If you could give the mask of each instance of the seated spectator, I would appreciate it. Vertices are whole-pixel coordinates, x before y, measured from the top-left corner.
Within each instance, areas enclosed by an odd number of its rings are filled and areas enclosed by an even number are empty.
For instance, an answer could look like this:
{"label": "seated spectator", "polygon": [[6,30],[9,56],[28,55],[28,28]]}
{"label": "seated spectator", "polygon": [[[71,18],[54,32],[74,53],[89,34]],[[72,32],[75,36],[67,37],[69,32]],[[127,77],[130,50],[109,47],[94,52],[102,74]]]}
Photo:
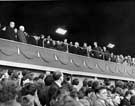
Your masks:
{"label": "seated spectator", "polygon": [[61,42],[62,51],[67,52],[68,50],[67,51],[68,47],[67,39],[64,39],[64,42]]}
{"label": "seated spectator", "polygon": [[117,60],[116,54],[115,56],[112,52],[110,55],[110,59],[109,60],[113,62],[116,62]]}
{"label": "seated spectator", "polygon": [[68,47],[68,51],[69,53],[73,53],[73,44],[74,43],[70,42]]}
{"label": "seated spectator", "polygon": [[24,26],[20,26],[18,32],[17,30],[17,35],[18,41],[25,43],[27,43],[27,41],[26,36],[24,32],[25,30]]}
{"label": "seated spectator", "polygon": [[50,36],[47,36],[46,40],[45,38],[43,42],[44,42],[44,47],[49,48],[51,48],[52,40]]}
{"label": "seated spectator", "polygon": [[81,49],[80,54],[84,56],[88,56],[87,47],[87,43],[84,43],[82,48]]}
{"label": "seated spectator", "polygon": [[0,22],[0,38],[5,38],[5,33],[6,27],[4,27]]}
{"label": "seated spectator", "polygon": [[62,42],[60,41],[56,41],[56,49],[62,51],[63,51]]}
{"label": "seated spectator", "polygon": [[63,43],[64,45],[64,51],[67,52],[68,52],[68,42],[67,41],[69,40],[66,39],[65,38]]}
{"label": "seated spectator", "polygon": [[109,60],[110,56],[110,54],[108,50],[107,50],[105,46],[103,48],[103,53],[104,51],[103,56],[104,61],[105,60]]}
{"label": "seated spectator", "polygon": [[55,49],[57,49],[57,44],[55,40],[52,40],[50,43],[50,48]]}
{"label": "seated spectator", "polygon": [[72,46],[72,53],[76,54],[81,55],[81,48],[79,47],[79,43],[77,42],[76,41],[74,46]]}
{"label": "seated spectator", "polygon": [[28,38],[27,42],[28,40],[28,44],[36,45],[36,41],[34,37],[31,35],[29,35]]}
{"label": "seated spectator", "polygon": [[90,44],[87,48],[88,56],[89,57],[94,57],[92,50],[92,48]]}
{"label": "seated spectator", "polygon": [[45,39],[45,35],[41,34],[39,39],[38,42],[38,46],[44,47],[43,46],[43,40]]}
{"label": "seated spectator", "polygon": [[93,51],[92,51],[94,55],[95,58],[101,59],[103,54],[102,50],[100,46],[98,46],[97,42],[94,42],[94,44]]}
{"label": "seated spectator", "polygon": [[33,35],[35,36],[33,36],[36,42],[35,46],[36,45],[38,45],[38,40],[41,38],[35,34]]}

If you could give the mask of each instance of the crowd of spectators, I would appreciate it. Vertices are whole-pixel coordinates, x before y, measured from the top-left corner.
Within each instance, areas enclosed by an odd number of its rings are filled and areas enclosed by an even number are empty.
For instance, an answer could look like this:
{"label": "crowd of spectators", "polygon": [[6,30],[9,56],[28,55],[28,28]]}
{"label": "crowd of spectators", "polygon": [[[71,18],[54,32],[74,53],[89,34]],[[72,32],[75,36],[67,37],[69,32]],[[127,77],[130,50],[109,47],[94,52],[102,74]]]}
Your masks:
{"label": "crowd of spectators", "polygon": [[85,78],[82,82],[82,87],[77,86],[81,83],[77,77],[73,79],[71,75],[67,74],[65,74],[59,71],[53,72],[36,72],[28,70],[25,70],[19,71],[12,68],[11,69],[7,68],[3,68],[0,73],[0,106],[134,106],[135,104],[135,83],[126,81],[116,80],[114,84],[111,83],[111,80],[107,79],[101,80],[103,81],[96,79],[97,80]]}
{"label": "crowd of spectators", "polygon": [[84,43],[82,47],[80,46],[79,42],[74,42],[76,43],[70,42],[69,44],[67,39],[64,39],[64,41],[57,41],[52,39],[50,35],[46,36],[43,34],[39,35],[33,34],[29,34],[26,32],[25,31],[25,27],[22,25],[17,28],[15,26],[15,22],[11,22],[10,21],[9,26],[2,26],[0,27],[1,31],[0,31],[1,33],[0,37],[6,39],[17,41],[21,42],[38,46],[47,48],[59,50],[61,51],[75,54],[89,57],[93,57],[95,58],[118,63],[122,63],[130,65],[135,65],[135,58],[130,57],[132,56],[115,55],[115,54],[110,52],[107,47],[103,46],[104,47],[100,47],[97,42],[94,42],[93,45],[89,45],[86,43]]}

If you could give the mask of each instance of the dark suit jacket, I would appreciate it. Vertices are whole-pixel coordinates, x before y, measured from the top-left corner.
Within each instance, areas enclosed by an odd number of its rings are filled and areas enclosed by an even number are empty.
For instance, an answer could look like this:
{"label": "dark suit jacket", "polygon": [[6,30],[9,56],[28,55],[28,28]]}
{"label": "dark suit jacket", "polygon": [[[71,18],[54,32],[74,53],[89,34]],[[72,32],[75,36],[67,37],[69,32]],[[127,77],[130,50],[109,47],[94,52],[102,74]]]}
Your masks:
{"label": "dark suit jacket", "polygon": [[44,106],[44,105],[48,106],[49,100],[48,95],[48,91],[50,87],[51,86],[44,86],[44,88],[40,89],[38,89],[38,95],[41,105]]}
{"label": "dark suit jacket", "polygon": [[30,35],[27,40],[28,40],[28,44],[36,45],[36,42],[35,38],[31,35]]}
{"label": "dark suit jacket", "polygon": [[16,39],[14,29],[8,26],[7,25],[5,38],[7,39],[16,41]]}
{"label": "dark suit jacket", "polygon": [[125,98],[122,100],[121,101],[121,102],[119,106],[130,106],[130,101]]}
{"label": "dark suit jacket", "polygon": [[53,82],[48,91],[49,104],[51,100],[54,99],[55,99],[57,93],[60,87],[54,82]]}

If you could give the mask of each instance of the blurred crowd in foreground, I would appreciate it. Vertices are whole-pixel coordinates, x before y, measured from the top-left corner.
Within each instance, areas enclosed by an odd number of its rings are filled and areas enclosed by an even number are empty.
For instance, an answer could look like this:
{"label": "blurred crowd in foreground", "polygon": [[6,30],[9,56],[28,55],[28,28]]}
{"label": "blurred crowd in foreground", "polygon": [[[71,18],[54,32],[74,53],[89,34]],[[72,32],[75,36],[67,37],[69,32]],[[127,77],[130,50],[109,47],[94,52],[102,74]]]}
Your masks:
{"label": "blurred crowd in foreground", "polygon": [[[39,72],[27,70],[18,71],[17,69],[9,68],[1,68],[0,77],[0,106],[135,106],[135,82],[129,81],[113,80],[114,83],[111,83],[111,80],[107,79],[102,79],[102,81],[97,79],[94,80],[86,78],[81,82],[77,77],[73,79],[71,75],[67,74],[65,74],[59,71],[53,72]],[[78,86],[81,85],[78,83],[82,83],[82,86]]]}
{"label": "blurred crowd in foreground", "polygon": [[130,56],[131,55],[125,56],[121,55],[123,54],[117,55],[116,55],[112,52],[110,52],[106,46],[100,47],[97,42],[94,42],[93,45],[90,45],[84,42],[83,46],[81,47],[79,43],[80,42],[74,42],[76,43],[70,42],[69,43],[67,39],[64,39],[64,41],[57,41],[52,39],[51,36],[46,36],[43,34],[38,35],[36,34],[29,34],[25,31],[25,27],[22,25],[20,25],[18,29],[17,27],[16,29],[15,22],[10,22],[8,26],[0,26],[0,38],[8,39],[9,40],[18,41],[20,42],[34,45],[47,48],[58,50],[65,52],[71,53],[84,56],[91,57],[108,61],[130,65],[132,66],[135,65],[135,58]]}

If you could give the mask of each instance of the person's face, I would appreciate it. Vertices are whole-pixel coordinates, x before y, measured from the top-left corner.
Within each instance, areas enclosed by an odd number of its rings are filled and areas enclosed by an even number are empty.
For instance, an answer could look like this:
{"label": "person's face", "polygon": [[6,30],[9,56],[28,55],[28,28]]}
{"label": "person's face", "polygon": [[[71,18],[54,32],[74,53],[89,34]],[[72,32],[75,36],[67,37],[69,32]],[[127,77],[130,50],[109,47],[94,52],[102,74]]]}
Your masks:
{"label": "person's face", "polygon": [[107,90],[106,89],[102,89],[102,91],[101,89],[97,95],[99,98],[106,100],[108,95],[107,94]]}
{"label": "person's face", "polygon": [[13,28],[15,27],[15,23],[14,22],[10,22],[10,27]]}
{"label": "person's face", "polygon": [[24,27],[20,27],[20,30],[23,31],[24,31]]}
{"label": "person's face", "polygon": [[121,100],[119,95],[115,95],[113,101],[114,103],[119,104],[120,104],[120,100]]}

